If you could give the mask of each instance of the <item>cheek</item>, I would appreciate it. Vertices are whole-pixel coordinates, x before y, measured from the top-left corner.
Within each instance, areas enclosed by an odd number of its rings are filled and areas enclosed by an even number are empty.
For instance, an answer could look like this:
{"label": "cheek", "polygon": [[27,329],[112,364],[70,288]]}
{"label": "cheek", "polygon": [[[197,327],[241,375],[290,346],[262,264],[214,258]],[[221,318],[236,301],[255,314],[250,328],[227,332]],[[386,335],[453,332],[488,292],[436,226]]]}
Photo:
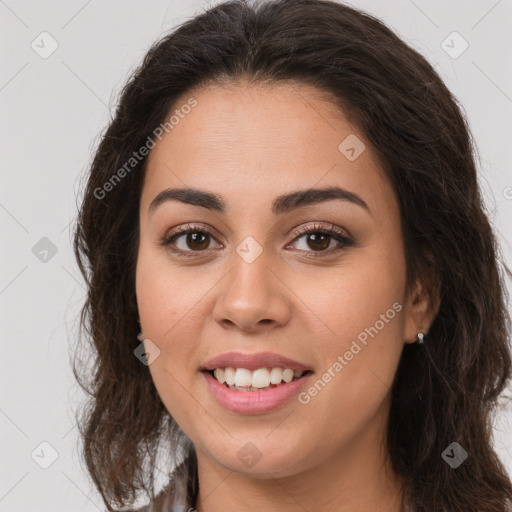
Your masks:
{"label": "cheek", "polygon": [[332,362],[333,357],[349,349],[352,340],[359,338],[363,343],[366,337],[371,340],[368,330],[375,334],[375,323],[378,334],[374,339],[379,339],[379,343],[374,345],[374,352],[384,352],[388,344],[399,340],[402,326],[400,311],[403,307],[402,303],[405,283],[405,262],[400,251],[391,250],[384,243],[361,248],[348,254],[341,264],[322,273],[314,270],[300,282],[301,297],[310,310],[316,313],[313,320],[317,325],[311,329],[322,334],[322,350],[331,360],[324,363]]}
{"label": "cheek", "polygon": [[389,393],[403,347],[403,288],[405,284],[405,268],[400,253],[391,252],[382,247],[352,260],[346,259],[346,267],[333,273],[333,279],[319,282],[317,287],[309,287],[308,303],[313,311],[318,311],[321,321],[317,318],[317,345],[323,361],[323,368],[302,397],[303,406],[316,418],[318,424],[330,424],[341,438],[348,438],[369,421]]}
{"label": "cheek", "polygon": [[145,337],[150,339],[160,349],[160,354],[148,367],[159,395],[172,417],[181,425],[189,425],[194,423],[194,418],[200,417],[201,411],[196,409],[197,403],[191,396],[189,391],[192,387],[190,382],[191,376],[196,370],[194,366],[198,349],[197,345],[198,335],[191,327],[202,316],[200,299],[204,292],[193,286],[185,272],[176,270],[160,254],[141,248],[138,258],[136,276],[136,290],[138,307],[141,324]]}
{"label": "cheek", "polygon": [[199,343],[202,338],[201,333],[210,318],[207,302],[207,295],[217,281],[198,267],[181,268],[171,263],[169,258],[162,251],[141,247],[138,258],[136,276],[136,292],[140,319],[144,335],[157,345],[160,350],[160,357],[149,367],[155,377],[164,370],[176,376],[184,383],[197,371],[200,350]]}
{"label": "cheek", "polygon": [[178,269],[175,265],[171,265],[170,260],[163,251],[142,245],[139,251],[136,273],[136,288],[137,302],[142,325],[145,335],[157,341],[163,342],[172,337],[174,331],[178,328],[180,320],[191,307],[194,302],[198,302],[200,298],[200,289],[190,281],[190,274],[185,270]]}
{"label": "cheek", "polygon": [[[179,319],[183,316],[182,307],[183,300],[180,291],[180,283],[176,281],[161,257],[157,254],[140,246],[136,272],[136,294],[139,314],[143,335],[157,345],[160,351],[160,356],[150,366],[151,373],[161,366],[169,349],[169,340],[173,339],[180,324]],[[173,351],[173,355],[180,356]]]}

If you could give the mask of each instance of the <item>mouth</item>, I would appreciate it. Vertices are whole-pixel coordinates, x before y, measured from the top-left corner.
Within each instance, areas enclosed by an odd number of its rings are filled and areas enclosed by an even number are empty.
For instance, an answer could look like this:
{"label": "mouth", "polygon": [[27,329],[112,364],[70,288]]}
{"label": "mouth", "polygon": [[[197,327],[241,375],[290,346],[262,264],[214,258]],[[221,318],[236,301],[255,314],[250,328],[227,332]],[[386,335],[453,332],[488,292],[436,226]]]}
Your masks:
{"label": "mouth", "polygon": [[265,367],[252,370],[246,368],[220,367],[210,370],[202,370],[202,372],[208,374],[212,377],[220,384],[233,391],[250,392],[259,392],[271,390],[299,380],[303,379],[313,372],[310,370],[295,370],[288,368],[272,367]]}

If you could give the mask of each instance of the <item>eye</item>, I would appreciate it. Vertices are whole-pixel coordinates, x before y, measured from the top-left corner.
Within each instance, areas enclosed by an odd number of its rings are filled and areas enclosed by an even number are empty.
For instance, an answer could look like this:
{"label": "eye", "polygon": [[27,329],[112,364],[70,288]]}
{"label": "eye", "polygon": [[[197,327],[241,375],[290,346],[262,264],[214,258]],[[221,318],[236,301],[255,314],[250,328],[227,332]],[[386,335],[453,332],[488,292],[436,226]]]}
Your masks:
{"label": "eye", "polygon": [[[305,238],[305,247],[298,250],[307,254],[307,257],[320,257],[330,255],[346,247],[354,245],[353,241],[347,233],[331,224],[329,228],[316,224],[312,226],[302,226],[294,231],[294,235],[298,235],[293,241]],[[165,246],[173,253],[180,257],[194,257],[199,255],[196,253],[207,252],[210,247],[210,241],[215,239],[212,234],[201,226],[193,225],[188,224],[178,227],[161,241],[160,245]]]}
{"label": "eye", "polygon": [[[346,247],[353,246],[354,242],[345,232],[331,224],[330,228],[325,227],[318,225],[300,227],[294,232],[300,235],[294,240],[299,240],[305,237],[305,242],[301,250],[312,254],[308,254],[307,257],[320,257],[330,255]],[[336,241],[338,245],[336,247]]]}
{"label": "eye", "polygon": [[[169,235],[164,238],[161,242],[161,245],[167,246],[170,251],[180,256],[188,257],[190,256],[194,256],[194,253],[206,251],[209,247],[211,239],[215,237],[208,231],[199,226],[193,225],[184,225],[177,228]],[[181,247],[176,242],[181,241]]]}

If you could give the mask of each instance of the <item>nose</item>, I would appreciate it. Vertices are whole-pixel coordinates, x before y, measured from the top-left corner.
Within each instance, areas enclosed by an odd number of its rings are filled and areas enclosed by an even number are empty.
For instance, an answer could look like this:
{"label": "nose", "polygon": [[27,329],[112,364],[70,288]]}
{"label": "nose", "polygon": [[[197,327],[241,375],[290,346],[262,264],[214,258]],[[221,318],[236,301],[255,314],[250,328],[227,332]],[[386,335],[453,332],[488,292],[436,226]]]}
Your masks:
{"label": "nose", "polygon": [[257,259],[249,263],[234,252],[233,265],[227,275],[219,284],[217,290],[218,294],[214,308],[213,315],[214,320],[225,329],[238,329],[248,333],[255,333],[284,326],[290,319],[290,310],[289,289],[283,281],[276,268],[272,268],[270,257],[266,257],[265,250]]}

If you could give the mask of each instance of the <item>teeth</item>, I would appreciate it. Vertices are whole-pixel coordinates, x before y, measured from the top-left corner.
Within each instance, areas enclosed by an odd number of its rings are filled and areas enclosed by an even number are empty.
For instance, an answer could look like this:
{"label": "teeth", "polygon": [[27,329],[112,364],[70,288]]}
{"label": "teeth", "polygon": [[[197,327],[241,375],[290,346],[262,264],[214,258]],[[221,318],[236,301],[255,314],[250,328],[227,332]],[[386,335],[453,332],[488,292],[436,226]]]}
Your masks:
{"label": "teeth", "polygon": [[238,368],[228,367],[226,368],[216,368],[214,371],[215,378],[222,384],[226,383],[230,388],[234,389],[245,388],[240,390],[248,391],[254,389],[258,390],[281,384],[283,382],[288,383],[295,379],[301,377],[304,372],[299,370],[276,368],[261,368],[251,371],[245,368]]}
{"label": "teeth", "polygon": [[283,372],[283,380],[287,383],[291,382],[293,380],[294,374],[293,370],[289,369],[285,369]]}
{"label": "teeth", "polygon": [[214,370],[214,375],[217,380],[222,384],[226,382],[225,373],[224,369],[220,368],[218,368]]}
{"label": "teeth", "polygon": [[237,386],[242,387],[246,387],[251,386],[252,382],[252,374],[250,370],[243,368],[237,368],[235,372],[235,380],[234,384]]}
{"label": "teeth", "polygon": [[273,384],[278,384],[282,381],[283,377],[283,370],[280,368],[272,368],[271,372],[270,373],[270,382]]}
{"label": "teeth", "polygon": [[256,388],[264,388],[270,386],[270,374],[269,370],[265,368],[261,368],[256,370],[252,372],[252,376],[251,385]]}
{"label": "teeth", "polygon": [[235,369],[230,367],[224,369],[224,373],[225,381],[228,385],[234,385],[235,383]]}

